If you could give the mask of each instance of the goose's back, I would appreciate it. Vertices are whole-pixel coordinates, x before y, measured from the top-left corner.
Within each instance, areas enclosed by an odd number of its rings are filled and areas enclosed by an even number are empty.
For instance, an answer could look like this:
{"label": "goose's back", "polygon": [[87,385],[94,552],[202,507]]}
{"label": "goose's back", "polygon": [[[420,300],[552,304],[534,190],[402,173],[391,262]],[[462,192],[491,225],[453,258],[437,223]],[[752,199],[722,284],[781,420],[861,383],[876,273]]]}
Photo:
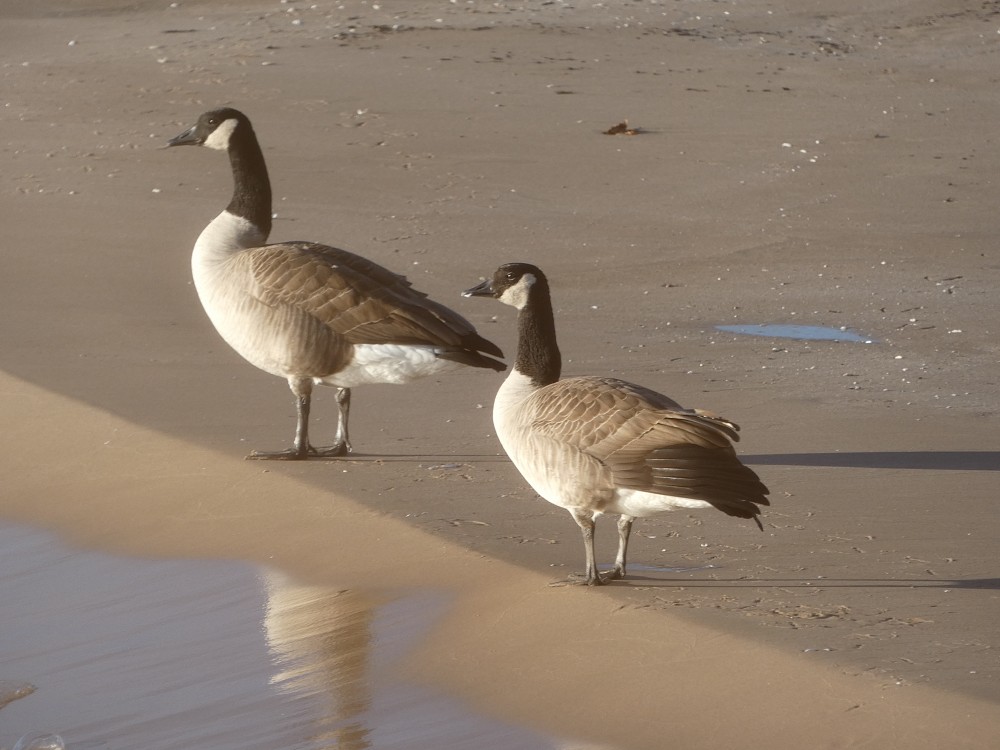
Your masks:
{"label": "goose's back", "polygon": [[351,252],[315,243],[296,242],[262,247],[246,254],[257,287],[255,293],[268,304],[293,307],[315,318],[353,344],[425,344],[456,347],[474,330],[471,324],[456,313],[429,300],[426,295],[412,288],[407,279]]}

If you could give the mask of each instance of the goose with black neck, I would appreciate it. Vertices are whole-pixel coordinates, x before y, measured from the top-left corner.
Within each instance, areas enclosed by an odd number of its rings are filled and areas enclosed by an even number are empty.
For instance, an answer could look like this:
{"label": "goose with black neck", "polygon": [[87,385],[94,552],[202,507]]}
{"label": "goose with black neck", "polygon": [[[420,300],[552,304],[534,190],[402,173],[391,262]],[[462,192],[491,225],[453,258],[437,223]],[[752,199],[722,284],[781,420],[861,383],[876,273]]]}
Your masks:
{"label": "goose with black neck", "polygon": [[[271,186],[262,151],[248,117],[237,109],[223,108],[203,113],[196,124],[169,141],[167,146],[196,145],[229,153],[234,186],[230,204],[199,234],[191,258],[195,287],[206,312],[219,334],[238,354],[261,370],[286,379],[296,399],[297,425],[292,447],[286,450],[251,452],[249,459],[300,459],[347,455],[352,449],[348,429],[351,388],[368,383],[401,383],[466,367],[505,371],[501,349],[478,334],[472,324],[457,313],[414,289],[406,278],[349,251],[313,242],[295,241],[267,244],[272,222]],[[314,448],[308,435],[311,397],[315,384],[335,387],[339,421],[332,446]]]}
{"label": "goose with black neck", "polygon": [[[580,528],[584,539],[586,570],[582,581],[593,586],[626,576],[628,540],[635,518],[670,510],[715,508],[730,516],[753,520],[761,530],[760,507],[768,505],[768,490],[756,474],[738,459],[732,443],[738,439],[738,425],[699,409],[686,409],[662,394],[620,379],[601,377],[574,377],[560,380],[561,364],[548,279],[535,265],[512,262],[499,267],[489,279],[463,293],[467,296],[490,296],[517,309],[517,350],[514,367],[499,389],[494,402],[493,419],[498,438],[516,468],[542,498],[569,511]],[[593,545],[596,517],[606,513],[618,514],[619,545],[614,567],[605,575],[599,574]]]}

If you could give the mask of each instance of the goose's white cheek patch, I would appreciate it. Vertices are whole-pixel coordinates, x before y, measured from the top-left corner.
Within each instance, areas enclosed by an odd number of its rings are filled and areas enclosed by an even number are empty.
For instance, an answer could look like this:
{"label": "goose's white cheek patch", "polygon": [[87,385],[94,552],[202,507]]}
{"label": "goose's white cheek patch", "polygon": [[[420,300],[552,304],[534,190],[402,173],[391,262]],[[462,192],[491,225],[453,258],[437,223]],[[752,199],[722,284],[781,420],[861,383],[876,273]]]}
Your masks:
{"label": "goose's white cheek patch", "polygon": [[525,273],[518,282],[504,291],[499,298],[500,301],[521,310],[527,304],[531,288],[537,280],[533,274]]}
{"label": "goose's white cheek patch", "polygon": [[229,118],[220,124],[205,140],[204,145],[207,147],[218,150],[227,150],[229,146],[230,138],[238,123],[235,118]]}

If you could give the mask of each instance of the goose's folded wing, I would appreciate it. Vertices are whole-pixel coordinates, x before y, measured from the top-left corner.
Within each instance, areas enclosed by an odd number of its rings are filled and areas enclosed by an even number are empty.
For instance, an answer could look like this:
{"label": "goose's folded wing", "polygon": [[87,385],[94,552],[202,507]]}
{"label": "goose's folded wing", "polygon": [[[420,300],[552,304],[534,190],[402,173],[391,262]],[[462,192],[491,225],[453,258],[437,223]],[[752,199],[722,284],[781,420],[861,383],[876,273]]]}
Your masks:
{"label": "goose's folded wing", "polygon": [[737,433],[722,419],[698,414],[663,414],[654,424],[633,439],[620,441],[620,446],[604,457],[605,464],[611,469],[618,487],[671,496],[705,501],[729,515],[757,519],[760,505],[768,505],[768,490],[753,470],[743,464],[737,456],[730,440]]}
{"label": "goose's folded wing", "polygon": [[676,416],[679,430],[688,430],[695,440],[704,431],[703,422],[713,426],[707,432],[713,444],[728,445],[730,438],[735,438],[737,426],[722,419],[705,417],[694,411],[687,410],[666,396],[640,386],[613,378],[578,377],[560,380],[536,392],[530,399],[533,429],[570,443],[598,457],[603,458],[634,443],[666,416]]}
{"label": "goose's folded wing", "polygon": [[545,405],[535,408],[533,429],[556,438],[597,459],[612,472],[614,485],[620,488],[705,500],[731,515],[755,517],[757,504],[767,504],[767,490],[754,472],[739,461],[731,443],[738,438],[737,425],[707,412],[683,409],[663,395],[623,381],[604,378],[571,378],[548,386],[534,395]]}
{"label": "goose's folded wing", "polygon": [[478,339],[471,324],[456,313],[428,299],[426,295],[413,289],[405,278],[350,252],[311,243],[295,242],[265,246],[243,254],[254,284],[253,294],[264,303],[273,306],[289,306],[319,321],[351,343],[431,344],[441,346],[466,346],[465,340],[471,336]]}

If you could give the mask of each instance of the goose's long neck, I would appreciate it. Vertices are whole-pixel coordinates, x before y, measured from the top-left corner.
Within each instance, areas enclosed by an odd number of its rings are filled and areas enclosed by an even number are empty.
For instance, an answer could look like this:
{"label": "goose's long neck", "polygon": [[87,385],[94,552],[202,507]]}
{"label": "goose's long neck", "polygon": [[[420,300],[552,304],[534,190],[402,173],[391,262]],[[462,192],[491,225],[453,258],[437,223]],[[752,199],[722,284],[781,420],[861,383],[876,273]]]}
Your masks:
{"label": "goose's long neck", "polygon": [[544,281],[539,281],[531,290],[528,303],[518,312],[518,342],[514,370],[530,379],[532,386],[540,388],[557,381],[561,372],[561,357],[557,343],[552,305],[547,286]]}
{"label": "goose's long neck", "polygon": [[253,132],[248,123],[244,123],[232,132],[226,149],[229,154],[234,185],[232,198],[226,209],[205,228],[197,240],[192,257],[192,266],[199,289],[207,287],[206,278],[228,262],[232,255],[246,249],[264,245],[272,227],[270,182],[261,149]]}
{"label": "goose's long neck", "polygon": [[229,213],[249,221],[261,234],[261,243],[265,242],[270,233],[272,224],[272,199],[271,188],[265,161],[258,142],[248,123],[234,131],[228,150],[232,169],[234,185],[233,196],[226,210]]}

